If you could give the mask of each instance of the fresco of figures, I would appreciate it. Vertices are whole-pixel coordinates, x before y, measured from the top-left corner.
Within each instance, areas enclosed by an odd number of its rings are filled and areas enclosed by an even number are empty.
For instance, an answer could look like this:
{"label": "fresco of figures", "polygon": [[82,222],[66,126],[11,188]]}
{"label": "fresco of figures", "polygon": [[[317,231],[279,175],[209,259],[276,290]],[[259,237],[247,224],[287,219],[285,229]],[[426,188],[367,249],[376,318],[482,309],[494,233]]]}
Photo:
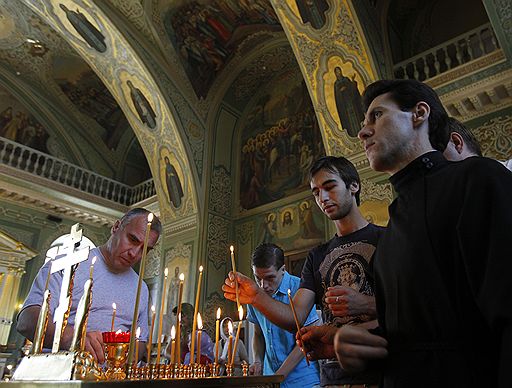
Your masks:
{"label": "fresco of figures", "polygon": [[242,41],[252,34],[267,30],[281,30],[278,19],[270,3],[266,0],[205,0],[185,1],[181,0],[164,15],[164,24],[168,35],[176,51],[179,55],[186,72],[198,97],[204,98],[218,73],[234,54]]}
{"label": "fresco of figures", "polygon": [[282,75],[278,81],[269,83],[270,90],[264,91],[249,114],[242,134],[240,189],[240,206],[245,209],[251,209],[307,189],[309,169],[315,159],[325,154],[323,144],[316,117],[304,81],[294,70]]}

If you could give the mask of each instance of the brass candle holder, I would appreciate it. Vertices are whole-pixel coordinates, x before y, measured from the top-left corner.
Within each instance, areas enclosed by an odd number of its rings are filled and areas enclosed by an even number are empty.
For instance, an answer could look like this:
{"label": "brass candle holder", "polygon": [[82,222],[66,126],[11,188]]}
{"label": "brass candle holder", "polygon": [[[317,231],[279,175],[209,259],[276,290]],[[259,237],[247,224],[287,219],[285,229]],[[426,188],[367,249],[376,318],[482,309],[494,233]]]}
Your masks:
{"label": "brass candle holder", "polygon": [[105,356],[107,364],[107,368],[105,372],[106,378],[110,380],[123,380],[128,376],[125,370],[130,342],[130,332],[102,332],[105,349]]}

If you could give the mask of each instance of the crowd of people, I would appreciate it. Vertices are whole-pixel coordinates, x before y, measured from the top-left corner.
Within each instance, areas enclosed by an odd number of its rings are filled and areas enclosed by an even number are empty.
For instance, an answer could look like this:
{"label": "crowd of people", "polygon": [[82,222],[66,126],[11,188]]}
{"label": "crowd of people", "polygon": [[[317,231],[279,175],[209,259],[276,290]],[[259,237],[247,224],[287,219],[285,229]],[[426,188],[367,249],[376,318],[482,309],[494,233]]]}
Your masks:
{"label": "crowd of people", "polygon": [[[508,261],[507,247],[512,234],[512,211],[509,206],[509,194],[512,190],[512,174],[502,163],[482,156],[478,143],[469,130],[447,114],[437,94],[426,84],[413,80],[382,80],[369,85],[363,94],[366,113],[359,137],[363,144],[371,169],[388,174],[396,196],[389,208],[389,222],[385,228],[369,223],[359,210],[361,181],[355,166],[345,157],[324,156],[311,163],[308,177],[312,194],[319,208],[332,223],[336,231],[332,238],[309,252],[299,279],[286,271],[283,249],[272,243],[264,242],[256,247],[250,257],[254,278],[230,272],[221,287],[227,299],[249,305],[247,319],[256,327],[249,358],[242,343],[237,363],[252,358],[250,374],[278,374],[284,376],[283,386],[364,387],[509,387],[512,383],[506,364],[512,355],[512,310],[508,308],[512,287],[507,279]],[[99,332],[110,325],[106,298],[102,296],[102,282],[108,282],[107,290],[119,290],[118,300],[130,311],[135,291],[128,287],[137,277],[131,267],[140,260],[145,230],[146,209],[134,209],[113,225],[110,240],[90,253],[101,259],[96,274],[98,278],[89,320],[86,347],[101,363],[104,359]],[[41,268],[18,318],[18,330],[29,339],[33,337],[49,265]],[[187,362],[193,305],[183,304],[182,362]],[[145,286],[139,316],[143,342],[147,339],[147,290]],[[209,335],[204,335],[200,347],[205,362],[212,362],[213,345]],[[87,274],[88,266],[79,266],[73,300],[81,298],[80,283]],[[149,247],[154,246],[162,229],[159,222],[152,224]],[[67,346],[74,319],[73,309],[61,345]],[[60,289],[59,273],[50,278],[50,290]],[[129,329],[131,316],[120,317],[119,326]],[[301,328],[298,333],[288,294],[291,298]],[[48,332],[55,330],[50,321]]]}

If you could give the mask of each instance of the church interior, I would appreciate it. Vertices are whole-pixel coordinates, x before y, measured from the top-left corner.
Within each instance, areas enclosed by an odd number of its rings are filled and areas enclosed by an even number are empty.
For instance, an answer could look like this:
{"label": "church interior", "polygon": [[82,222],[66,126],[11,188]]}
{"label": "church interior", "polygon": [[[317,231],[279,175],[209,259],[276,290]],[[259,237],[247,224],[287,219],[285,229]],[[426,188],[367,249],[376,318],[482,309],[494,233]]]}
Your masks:
{"label": "church interior", "polygon": [[[229,246],[234,245],[237,270],[251,277],[250,254],[260,242],[274,242],[284,249],[288,271],[299,276],[308,251],[331,237],[335,231],[316,205],[309,188],[308,169],[319,155],[343,155],[355,164],[362,178],[361,210],[365,217],[378,225],[387,225],[387,208],[395,196],[386,175],[371,170],[357,135],[362,117],[360,95],[366,86],[377,79],[414,78],[434,87],[449,114],[468,126],[480,142],[484,156],[500,160],[512,159],[512,14],[507,0],[91,0],[1,0],[0,13],[0,378],[6,366],[18,363],[25,338],[16,332],[16,315],[38,271],[57,242],[77,222],[94,246],[108,239],[111,225],[130,208],[144,207],[161,217],[164,233],[147,261],[144,277],[153,302],[161,300],[164,268],[168,268],[171,279],[185,273],[184,301],[194,303],[196,271],[201,264],[206,272],[201,301],[206,330],[214,331],[216,307],[236,318],[236,303],[225,300],[220,287],[231,267]],[[165,321],[171,318],[171,300],[163,304]]]}

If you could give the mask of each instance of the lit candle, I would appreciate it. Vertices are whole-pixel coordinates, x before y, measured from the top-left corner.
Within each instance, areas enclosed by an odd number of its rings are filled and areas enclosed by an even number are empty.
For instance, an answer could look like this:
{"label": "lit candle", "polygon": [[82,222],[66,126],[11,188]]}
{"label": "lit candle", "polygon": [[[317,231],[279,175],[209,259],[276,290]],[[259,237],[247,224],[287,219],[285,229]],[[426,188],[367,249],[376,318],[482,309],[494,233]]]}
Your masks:
{"label": "lit candle", "polygon": [[[288,294],[289,302],[293,315],[297,329],[297,330],[299,337],[300,342],[302,343],[302,337],[300,333],[300,327],[298,319],[296,313],[292,297],[291,296],[291,291],[289,288],[287,292]],[[302,351],[305,357],[308,367],[310,364],[307,355],[304,349],[302,347]]]}
{"label": "lit candle", "polygon": [[[168,268],[165,268],[164,273],[164,279],[162,291],[161,304],[159,314],[158,334],[157,341],[158,339],[156,365],[160,365],[161,351],[162,336],[163,320],[163,314],[165,301],[165,297],[167,289],[168,272]],[[172,358],[171,361],[172,363]]]}
{"label": "lit candle", "polygon": [[154,305],[152,305],[151,308],[152,315],[150,332],[149,333],[149,337],[147,347],[147,363],[150,364],[151,362],[151,356],[152,340],[152,336],[154,328],[156,314]]}
{"label": "lit candle", "polygon": [[143,247],[142,257],[140,262],[140,266],[138,283],[136,296],[131,328],[130,343],[127,362],[130,366],[133,362],[133,354],[135,342],[135,334],[138,317],[139,308],[140,296],[142,285],[142,281],[144,276],[147,248],[151,226],[153,218],[153,213],[149,213],[147,219],[147,224],[145,237]]}
{"label": "lit candle", "polygon": [[135,348],[135,364],[139,363],[138,362],[139,356],[139,344],[140,340],[139,339],[141,330],[140,327],[137,327],[136,333]]}
{"label": "lit candle", "polygon": [[171,357],[170,359],[172,364],[174,362],[175,352],[175,346],[176,340],[175,342],[176,330],[174,324],[171,329]]}
{"label": "lit candle", "polygon": [[236,267],[235,263],[234,252],[234,247],[232,244],[230,247],[232,267],[232,271],[234,275],[235,287],[235,291],[237,306],[238,311],[240,307],[238,288],[238,284]]}
{"label": "lit candle", "polygon": [[95,255],[92,259],[92,262],[90,268],[90,274],[89,278],[92,280],[93,279],[93,275],[94,265],[96,260],[96,256]]}
{"label": "lit candle", "polygon": [[114,330],[114,328],[116,313],[116,303],[112,303],[113,313],[112,312],[111,328],[111,332],[115,331]]}
{"label": "lit candle", "polygon": [[191,357],[190,361],[190,365],[194,363],[195,347],[195,336],[194,334],[196,330],[197,326],[197,319],[199,303],[200,295],[201,283],[203,270],[203,266],[199,266],[199,274],[197,291],[196,295],[194,313],[193,320],[192,333],[190,353]]}
{"label": "lit candle", "polygon": [[232,321],[228,321],[228,335],[229,333],[228,341],[227,360],[227,365],[231,365],[232,361],[232,346],[233,336],[232,338],[233,330],[233,326],[231,322]]}
{"label": "lit candle", "polygon": [[216,322],[216,326],[215,353],[215,359],[214,361],[216,365],[218,363],[219,347],[220,323],[221,310],[219,307],[217,310]]}
{"label": "lit candle", "polygon": [[178,320],[176,338],[176,359],[175,363],[181,364],[181,313],[182,305],[183,289],[185,275],[182,272],[179,276],[180,283],[179,281],[178,305],[177,314]]}
{"label": "lit candle", "polygon": [[200,364],[201,364],[201,342],[202,330],[203,326],[201,316],[199,312],[197,315],[197,341],[197,363]]}
{"label": "lit candle", "polygon": [[231,360],[231,365],[233,364],[235,357],[238,343],[241,329],[243,317],[244,315],[243,308],[241,305],[239,308],[239,319],[237,331],[233,348],[233,352]]}

